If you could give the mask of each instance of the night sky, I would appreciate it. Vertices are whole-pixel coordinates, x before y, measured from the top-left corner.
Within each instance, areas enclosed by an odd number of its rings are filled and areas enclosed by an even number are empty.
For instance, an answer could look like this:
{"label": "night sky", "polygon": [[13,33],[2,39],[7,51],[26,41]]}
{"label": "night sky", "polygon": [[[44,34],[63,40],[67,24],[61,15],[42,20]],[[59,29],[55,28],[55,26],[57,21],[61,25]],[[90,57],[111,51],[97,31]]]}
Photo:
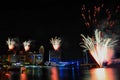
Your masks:
{"label": "night sky", "polygon": [[14,38],[15,37],[19,38],[19,39],[21,42],[29,39],[33,40],[35,45],[34,46],[34,50],[38,51],[37,50],[39,49],[40,45],[44,45],[45,49],[45,53],[48,54],[48,51],[52,49],[49,39],[52,37],[58,36],[59,37],[62,39],[62,44],[61,48],[62,52],[64,58],[80,58],[82,55],[82,49],[79,44],[81,40],[80,35],[81,33],[86,34],[92,34],[93,28],[89,28],[89,29],[85,27],[84,22],[82,19],[81,14],[81,7],[84,3],[85,4],[89,7],[103,3],[108,6],[113,6],[117,5],[119,0],[109,0],[105,2],[105,0],[85,0],[77,2],[64,3],[66,2],[59,3],[55,1],[52,1],[40,3],[38,8],[1,8],[0,11],[0,52],[1,54],[6,52],[7,50],[6,40],[10,37]]}

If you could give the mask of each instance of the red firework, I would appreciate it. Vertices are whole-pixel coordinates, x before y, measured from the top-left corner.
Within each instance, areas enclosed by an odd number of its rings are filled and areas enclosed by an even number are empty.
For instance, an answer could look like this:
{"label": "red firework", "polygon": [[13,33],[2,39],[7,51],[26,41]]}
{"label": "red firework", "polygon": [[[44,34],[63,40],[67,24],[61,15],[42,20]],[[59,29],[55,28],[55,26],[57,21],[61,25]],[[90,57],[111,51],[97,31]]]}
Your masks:
{"label": "red firework", "polygon": [[[96,5],[91,9],[88,8],[84,5],[82,5],[81,11],[82,9],[82,14],[81,14],[83,19],[85,23],[85,26],[88,27],[95,26],[93,27],[99,28],[103,26],[103,24],[105,28],[106,27],[112,28],[115,24],[115,19],[114,21],[115,16],[117,16],[120,11],[120,6],[119,5],[115,7],[117,8],[112,9],[112,10],[108,8],[105,7],[104,4],[99,5],[101,6],[96,6]],[[104,22],[105,23],[102,22],[103,20]]]}

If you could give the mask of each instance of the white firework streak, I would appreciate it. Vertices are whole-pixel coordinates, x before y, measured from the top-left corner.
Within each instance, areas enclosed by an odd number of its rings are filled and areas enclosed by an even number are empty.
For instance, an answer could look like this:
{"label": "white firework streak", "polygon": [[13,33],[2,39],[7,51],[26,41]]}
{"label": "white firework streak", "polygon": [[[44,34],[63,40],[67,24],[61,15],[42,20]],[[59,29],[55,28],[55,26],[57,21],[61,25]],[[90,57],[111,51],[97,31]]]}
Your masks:
{"label": "white firework streak", "polygon": [[54,50],[58,50],[61,45],[61,39],[56,37],[55,38],[51,38],[51,40],[50,41],[54,49]]}
{"label": "white firework streak", "polygon": [[27,40],[29,41],[24,41],[23,43],[24,47],[27,46],[29,46],[31,44],[31,40]]}
{"label": "white firework streak", "polygon": [[10,51],[11,50],[16,46],[16,43],[12,37],[12,39],[8,38],[8,40],[6,42]]}
{"label": "white firework streak", "polygon": [[80,46],[83,47],[88,50],[90,51],[90,53],[92,56],[96,61],[101,68],[103,66],[103,62],[107,59],[107,53],[108,55],[107,51],[108,47],[112,47],[112,48],[117,44],[115,44],[117,41],[118,40],[112,41],[112,39],[108,38],[103,38],[101,35],[101,31],[97,31],[99,30],[97,28],[95,31],[95,38],[90,38],[88,35],[87,38],[82,34],[81,35],[83,38],[82,37],[83,43],[84,44]]}
{"label": "white firework streak", "polygon": [[24,41],[23,43],[25,51],[28,51],[30,48],[31,41],[30,40],[28,41]]}
{"label": "white firework streak", "polygon": [[12,39],[8,38],[8,40],[6,42],[8,46],[13,45],[15,46],[16,42]]}

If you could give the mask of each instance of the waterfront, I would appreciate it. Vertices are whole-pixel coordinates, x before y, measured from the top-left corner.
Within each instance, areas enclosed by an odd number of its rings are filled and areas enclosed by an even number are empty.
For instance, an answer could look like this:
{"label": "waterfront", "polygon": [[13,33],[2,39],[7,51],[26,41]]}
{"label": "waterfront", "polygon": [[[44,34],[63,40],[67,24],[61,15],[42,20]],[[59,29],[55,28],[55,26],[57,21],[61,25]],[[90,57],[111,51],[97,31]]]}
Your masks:
{"label": "waterfront", "polygon": [[80,75],[78,74],[78,70],[80,70],[73,67],[59,67],[45,66],[27,66],[25,67],[20,67],[22,68],[17,70],[13,69],[8,71],[3,71],[5,75],[8,79],[9,80],[78,80],[78,79]]}
{"label": "waterfront", "polygon": [[119,73],[120,75],[120,69],[118,68],[89,68],[85,67],[87,68],[83,67],[84,68],[80,67],[82,68],[71,67],[73,66],[69,67],[68,66],[66,67],[60,67],[44,66],[25,66],[27,67],[23,67],[19,70],[15,70],[3,71],[3,75],[4,73],[6,77],[6,79],[5,78],[3,79],[1,78],[0,80],[118,80],[120,79]]}

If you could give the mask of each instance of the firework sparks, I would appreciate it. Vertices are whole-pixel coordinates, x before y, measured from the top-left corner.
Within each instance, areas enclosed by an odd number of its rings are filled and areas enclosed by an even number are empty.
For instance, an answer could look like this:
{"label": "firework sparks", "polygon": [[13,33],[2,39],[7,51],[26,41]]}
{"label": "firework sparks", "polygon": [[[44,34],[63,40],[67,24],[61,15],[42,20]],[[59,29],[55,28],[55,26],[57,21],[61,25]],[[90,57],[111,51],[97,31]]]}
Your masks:
{"label": "firework sparks", "polygon": [[102,4],[99,6],[96,5],[92,8],[94,9],[89,9],[84,5],[82,5],[81,11],[82,9],[82,14],[81,15],[85,23],[85,26],[88,27],[94,26],[98,28],[102,28],[103,23],[102,25],[101,22],[101,20],[102,22],[104,18],[104,25],[107,27],[112,28],[115,24],[115,20],[114,19],[118,14],[119,16],[120,6],[119,5],[111,11],[111,9],[107,8],[106,8],[104,4]]}
{"label": "firework sparks", "polygon": [[51,38],[51,40],[50,41],[54,49],[55,50],[59,50],[59,49],[61,45],[61,39],[56,37],[55,38]]}
{"label": "firework sparks", "polygon": [[96,61],[99,65],[101,68],[103,66],[103,62],[108,60],[112,58],[112,56],[107,56],[109,55],[108,51],[114,47],[116,42],[117,42],[117,40],[113,41],[112,39],[108,38],[103,38],[103,36],[101,36],[101,31],[97,31],[99,30],[97,28],[95,31],[95,37],[94,38],[90,38],[88,35],[87,38],[82,34],[80,35],[84,38],[82,39],[83,41],[83,45],[80,46],[83,47],[88,50],[90,51],[90,53],[92,56]]}
{"label": "firework sparks", "polygon": [[12,39],[8,38],[8,40],[6,42],[8,46],[9,50],[15,49],[14,48],[16,44],[16,43],[12,37]]}
{"label": "firework sparks", "polygon": [[28,41],[24,41],[23,43],[25,51],[28,51],[30,48],[31,41],[30,40]]}

